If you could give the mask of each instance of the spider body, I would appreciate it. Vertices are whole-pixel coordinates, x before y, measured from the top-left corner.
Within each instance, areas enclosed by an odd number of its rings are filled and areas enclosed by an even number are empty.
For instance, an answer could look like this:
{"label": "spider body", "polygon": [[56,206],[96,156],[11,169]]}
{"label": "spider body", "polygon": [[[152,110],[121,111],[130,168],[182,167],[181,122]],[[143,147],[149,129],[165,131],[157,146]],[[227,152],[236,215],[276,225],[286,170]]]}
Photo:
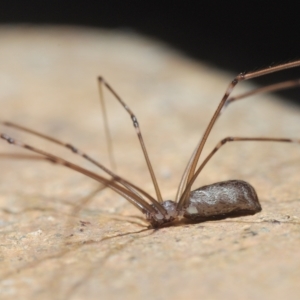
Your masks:
{"label": "spider body", "polygon": [[202,221],[247,215],[252,215],[261,211],[261,207],[255,189],[247,182],[240,180],[228,180],[201,187],[191,192],[189,200],[187,202],[187,207],[185,208],[184,217],[196,221]]}
{"label": "spider body", "polygon": [[201,187],[193,191],[191,191],[190,196],[185,206],[179,210],[177,207],[177,203],[171,200],[165,200],[162,204],[166,212],[165,216],[158,211],[153,215],[146,212],[146,219],[151,223],[152,227],[156,228],[180,218],[183,217],[190,220],[199,222],[203,221],[224,219],[230,217],[236,217],[255,214],[261,211],[261,207],[255,189],[247,182],[240,180],[228,180]]}

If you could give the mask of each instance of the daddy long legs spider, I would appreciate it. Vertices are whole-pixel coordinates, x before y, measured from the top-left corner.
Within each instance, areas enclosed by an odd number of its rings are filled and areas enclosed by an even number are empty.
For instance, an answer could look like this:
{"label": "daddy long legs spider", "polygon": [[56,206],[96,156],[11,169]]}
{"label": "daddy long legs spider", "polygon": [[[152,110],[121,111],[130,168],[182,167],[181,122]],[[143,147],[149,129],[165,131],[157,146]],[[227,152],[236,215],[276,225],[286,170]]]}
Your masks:
{"label": "daddy long legs spider", "polygon": [[35,152],[38,156],[31,158],[47,160],[74,170],[87,176],[99,182],[103,185],[113,190],[125,198],[145,215],[147,220],[155,229],[181,218],[185,218],[198,221],[212,220],[254,214],[262,210],[254,188],[247,182],[240,180],[232,180],[214,183],[191,191],[192,185],[206,164],[219,149],[228,142],[247,141],[300,143],[300,140],[282,137],[226,137],[217,144],[198,167],[198,162],[207,139],[216,121],[227,106],[233,102],[258,93],[276,91],[300,85],[300,80],[291,80],[270,85],[236,96],[230,97],[233,90],[239,82],[268,74],[286,69],[300,66],[300,60],[278,65],[257,71],[239,74],[228,86],[223,97],[220,102],[188,162],[179,184],[175,200],[163,200],[159,186],[145,145],[137,118],[131,109],[108,83],[102,77],[98,78],[101,102],[103,106],[104,118],[108,138],[110,142],[102,90],[103,86],[109,91],[128,113],[131,119],[140,143],[156,194],[155,198],[136,185],[123,178],[74,146],[33,130],[7,121],[1,122],[5,126],[12,127],[47,140],[67,148],[100,168],[110,176],[110,179],[97,174],[52,154],[17,140],[1,132],[1,138],[13,145]]}

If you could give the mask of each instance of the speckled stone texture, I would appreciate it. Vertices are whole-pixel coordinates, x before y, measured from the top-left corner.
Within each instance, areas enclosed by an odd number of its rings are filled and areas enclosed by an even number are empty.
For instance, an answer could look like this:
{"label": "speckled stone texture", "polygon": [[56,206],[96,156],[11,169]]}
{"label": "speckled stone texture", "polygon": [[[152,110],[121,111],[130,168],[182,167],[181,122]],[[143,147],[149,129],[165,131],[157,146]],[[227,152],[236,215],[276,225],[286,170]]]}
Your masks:
{"label": "speckled stone texture", "polygon": [[[255,187],[263,209],[261,213],[253,216],[192,224],[182,223],[155,231],[148,228],[139,211],[124,199],[107,189],[89,199],[89,195],[99,186],[96,182],[61,166],[53,166],[48,162],[8,158],[2,153],[30,153],[14,147],[2,140],[0,144],[0,206],[1,244],[0,299],[237,299],[299,299],[300,287],[300,145],[294,144],[243,142],[229,143],[220,150],[204,169],[193,188],[222,180],[239,179],[248,181]],[[103,75],[129,105],[138,117],[150,157],[165,199],[174,199],[179,180],[189,157],[202,135],[228,84],[236,74],[229,74],[211,67],[203,62],[194,61],[160,43],[131,33],[60,27],[0,27],[0,118],[21,124],[74,144],[110,167],[103,128],[96,77]],[[218,121],[208,140],[203,157],[225,136],[263,136],[300,138],[300,109],[272,95],[267,94],[249,98],[232,104]],[[119,104],[106,92],[106,100],[117,166],[117,172],[147,191],[154,193],[131,121]],[[2,126],[1,131],[27,143],[56,154],[97,172],[97,168],[67,150],[35,137]],[[246,82],[238,85],[236,92],[252,89],[254,85]]]}

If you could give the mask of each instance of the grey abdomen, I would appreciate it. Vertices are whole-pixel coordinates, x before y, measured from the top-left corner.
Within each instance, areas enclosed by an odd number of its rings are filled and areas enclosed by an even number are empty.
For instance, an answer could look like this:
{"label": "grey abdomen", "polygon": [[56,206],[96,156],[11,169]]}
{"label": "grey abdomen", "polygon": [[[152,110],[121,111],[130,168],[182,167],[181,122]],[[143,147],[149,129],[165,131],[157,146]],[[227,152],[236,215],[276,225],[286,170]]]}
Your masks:
{"label": "grey abdomen", "polygon": [[203,220],[219,219],[229,217],[236,217],[246,215],[252,215],[262,210],[254,188],[247,182],[239,180],[230,180],[228,181],[219,182],[211,185],[204,186],[195,190],[190,193],[190,198],[185,210],[184,217],[194,220]]}

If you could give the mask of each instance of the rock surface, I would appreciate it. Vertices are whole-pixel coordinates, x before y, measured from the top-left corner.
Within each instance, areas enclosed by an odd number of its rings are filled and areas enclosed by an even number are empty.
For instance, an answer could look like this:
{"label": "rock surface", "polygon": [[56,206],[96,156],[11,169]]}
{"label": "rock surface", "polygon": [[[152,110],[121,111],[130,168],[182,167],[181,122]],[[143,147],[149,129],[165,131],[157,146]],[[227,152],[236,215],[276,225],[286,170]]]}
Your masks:
{"label": "rock surface", "polygon": [[[218,299],[298,299],[300,290],[300,187],[300,147],[293,144],[242,142],[229,144],[219,151],[203,171],[194,188],[220,180],[237,179],[248,180],[256,189],[264,211],[254,216],[193,224],[182,223],[155,231],[147,228],[142,215],[128,202],[109,190],[105,190],[91,198],[86,198],[99,186],[96,182],[68,169],[32,159],[13,159],[3,155],[15,153],[31,154],[1,141],[0,145],[1,157],[0,204],[1,244],[0,299]],[[194,61],[162,44],[131,33],[62,27],[0,27],[0,86],[1,120],[8,120],[40,131],[73,144],[109,166],[96,81],[97,76],[103,75],[132,109],[138,117],[153,166],[158,178],[164,199],[173,199],[185,165],[217,106],[228,84],[236,74],[228,74],[203,63]],[[300,138],[299,129],[300,109],[270,94],[253,97],[232,104],[222,116],[213,130],[203,154],[207,154],[218,141],[227,136],[263,136]],[[106,100],[118,173],[153,194],[151,182],[129,117],[113,98],[106,92]],[[27,143],[56,154],[94,171],[98,170],[67,150],[27,134],[2,126],[1,131]],[[237,92],[252,89],[251,82],[239,84]]]}

